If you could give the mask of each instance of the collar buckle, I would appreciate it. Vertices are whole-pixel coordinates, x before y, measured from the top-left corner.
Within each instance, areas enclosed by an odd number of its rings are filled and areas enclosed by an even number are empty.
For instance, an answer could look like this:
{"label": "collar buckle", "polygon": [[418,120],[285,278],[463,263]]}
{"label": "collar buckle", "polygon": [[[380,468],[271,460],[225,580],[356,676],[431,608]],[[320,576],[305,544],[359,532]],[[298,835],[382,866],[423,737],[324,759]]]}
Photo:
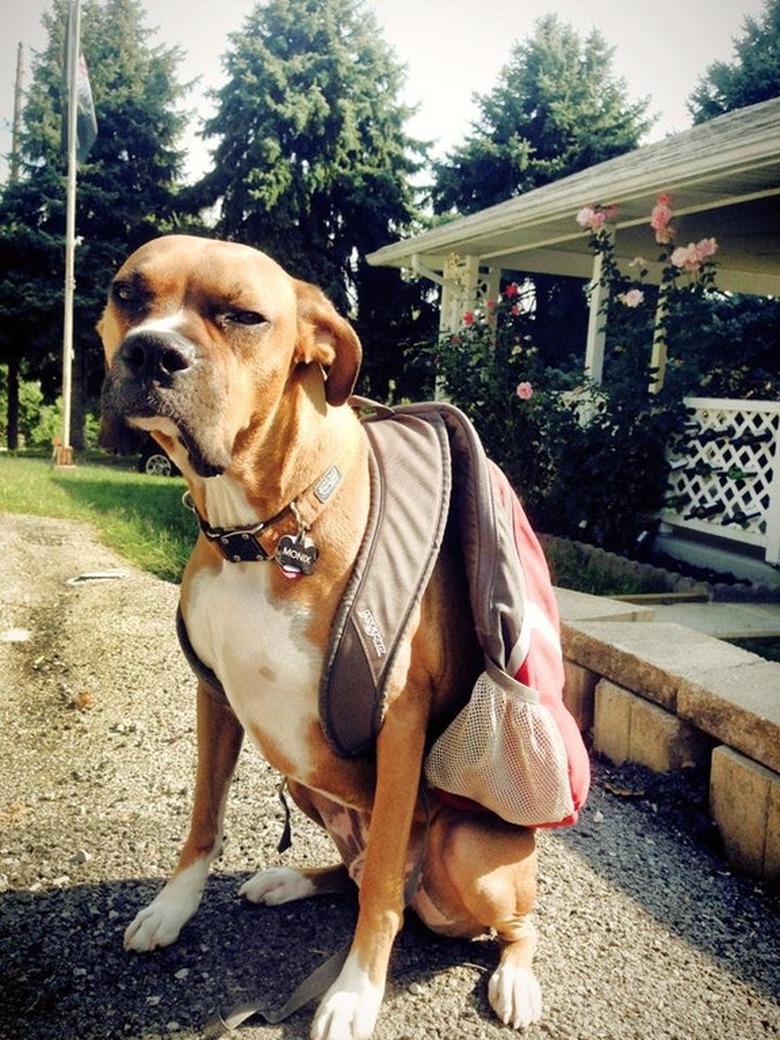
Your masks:
{"label": "collar buckle", "polygon": [[213,528],[200,515],[195,505],[191,492],[187,489],[182,497],[182,504],[193,512],[205,537],[219,548],[225,558],[231,562],[243,562],[266,561],[272,558],[256,536],[266,527],[266,520],[245,528]]}

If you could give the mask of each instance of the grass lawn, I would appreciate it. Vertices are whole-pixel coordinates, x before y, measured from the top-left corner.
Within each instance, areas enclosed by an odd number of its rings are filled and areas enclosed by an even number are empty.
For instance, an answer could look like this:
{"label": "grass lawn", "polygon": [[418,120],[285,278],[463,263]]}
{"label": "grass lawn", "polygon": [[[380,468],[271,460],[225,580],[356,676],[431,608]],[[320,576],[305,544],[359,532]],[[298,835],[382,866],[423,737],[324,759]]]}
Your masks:
{"label": "grass lawn", "polygon": [[0,512],[20,513],[85,521],[94,525],[103,544],[117,551],[132,563],[164,580],[178,582],[197,533],[195,517],[180,503],[186,484],[178,477],[151,477],[137,472],[131,460],[118,461],[106,456],[97,456],[70,469],[54,470],[48,459],[0,454]]}

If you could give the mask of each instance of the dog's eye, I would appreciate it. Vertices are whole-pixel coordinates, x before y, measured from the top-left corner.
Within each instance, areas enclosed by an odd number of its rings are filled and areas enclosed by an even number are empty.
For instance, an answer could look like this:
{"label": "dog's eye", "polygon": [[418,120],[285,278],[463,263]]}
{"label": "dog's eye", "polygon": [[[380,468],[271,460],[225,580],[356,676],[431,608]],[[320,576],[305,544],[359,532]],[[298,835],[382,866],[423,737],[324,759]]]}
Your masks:
{"label": "dog's eye", "polygon": [[112,286],[112,295],[118,300],[124,302],[129,302],[135,298],[135,292],[132,286],[126,283],[118,282]]}
{"label": "dog's eye", "polygon": [[115,303],[125,309],[138,309],[144,306],[146,302],[146,295],[139,290],[137,286],[132,283],[119,281],[113,284],[111,290],[111,296]]}
{"label": "dog's eye", "polygon": [[257,312],[248,310],[236,310],[223,313],[220,317],[225,324],[234,324],[246,326],[258,325],[266,323],[267,319],[261,314]]}

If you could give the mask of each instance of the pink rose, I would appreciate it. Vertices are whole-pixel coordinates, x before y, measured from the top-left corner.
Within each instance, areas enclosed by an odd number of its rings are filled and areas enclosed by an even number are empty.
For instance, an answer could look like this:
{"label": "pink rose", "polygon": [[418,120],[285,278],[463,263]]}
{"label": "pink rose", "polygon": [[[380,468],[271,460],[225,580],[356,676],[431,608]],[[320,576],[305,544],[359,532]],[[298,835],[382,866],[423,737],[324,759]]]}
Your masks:
{"label": "pink rose", "polygon": [[698,271],[702,263],[714,256],[718,248],[716,238],[705,238],[695,244],[691,242],[687,247],[679,247],[672,252],[671,261],[675,266],[690,273]]}
{"label": "pink rose", "polygon": [[617,216],[619,212],[619,206],[612,204],[604,207],[600,207],[589,205],[582,208],[576,215],[575,220],[582,228],[586,228],[594,232],[600,231],[608,220],[614,220]]}
{"label": "pink rose", "polygon": [[672,253],[671,258],[672,264],[677,267],[688,272],[696,272],[700,266],[701,261],[697,253],[697,249],[695,243],[690,243],[687,247],[678,246]]}
{"label": "pink rose", "polygon": [[660,194],[654,207],[651,214],[650,226],[655,232],[656,241],[660,244],[667,244],[671,242],[674,234],[674,230],[671,226],[672,212],[670,206],[671,196],[667,194]]}
{"label": "pink rose", "polygon": [[510,283],[505,287],[504,292],[504,296],[508,298],[512,298],[518,294],[518,287],[516,283]]}
{"label": "pink rose", "polygon": [[470,326],[474,324],[475,320],[475,315],[473,311],[468,311],[464,313],[462,320],[464,324]]}
{"label": "pink rose", "polygon": [[517,397],[524,401],[530,400],[533,395],[533,388],[530,382],[525,381],[519,383],[516,389]]}
{"label": "pink rose", "polygon": [[696,245],[696,254],[701,262],[713,256],[717,252],[718,244],[715,237],[701,239]]}
{"label": "pink rose", "polygon": [[630,308],[635,308],[644,302],[644,294],[639,288],[634,288],[624,293],[617,294],[617,298],[621,303]]}
{"label": "pink rose", "polygon": [[597,231],[602,229],[606,221],[606,217],[604,211],[595,211],[592,216],[590,221],[589,226],[592,231]]}

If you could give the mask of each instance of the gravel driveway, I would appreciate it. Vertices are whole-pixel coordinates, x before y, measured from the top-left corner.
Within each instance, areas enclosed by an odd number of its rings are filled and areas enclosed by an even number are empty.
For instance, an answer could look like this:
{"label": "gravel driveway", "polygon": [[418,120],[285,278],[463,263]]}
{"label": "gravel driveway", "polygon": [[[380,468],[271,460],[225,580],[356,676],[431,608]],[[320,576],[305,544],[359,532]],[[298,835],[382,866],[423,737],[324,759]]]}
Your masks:
{"label": "gravel driveway", "polygon": [[[173,948],[148,956],[126,955],[120,941],[125,924],[163,883],[185,832],[193,772],[194,718],[193,682],[177,646],[173,621],[178,589],[134,569],[98,544],[88,526],[24,516],[3,516],[0,539],[0,1036],[4,1040],[98,1040],[197,1037],[214,1007],[260,996],[281,1004],[299,979],[348,938],[356,914],[352,900],[331,898],[273,909],[245,906],[235,898],[238,886],[259,864],[330,861],[330,843],[297,814],[294,846],[282,858],[275,852],[282,822],[275,777],[252,749],[244,749],[228,813],[228,841],[199,913]],[[780,918],[777,897],[729,871],[700,807],[704,794],[696,777],[659,780],[637,769],[612,770],[597,764],[592,798],[577,828],[541,834],[540,947],[537,964],[547,1006],[544,1021],[525,1034],[532,1040],[754,1040],[780,1036]],[[397,943],[377,1040],[506,1039],[515,1034],[490,1016],[485,986],[496,957],[492,943],[443,940],[410,921]],[[249,1023],[238,1032],[248,1039],[305,1040],[310,1014],[308,1009],[275,1028]],[[122,571],[116,578],[71,578],[104,571]]]}

